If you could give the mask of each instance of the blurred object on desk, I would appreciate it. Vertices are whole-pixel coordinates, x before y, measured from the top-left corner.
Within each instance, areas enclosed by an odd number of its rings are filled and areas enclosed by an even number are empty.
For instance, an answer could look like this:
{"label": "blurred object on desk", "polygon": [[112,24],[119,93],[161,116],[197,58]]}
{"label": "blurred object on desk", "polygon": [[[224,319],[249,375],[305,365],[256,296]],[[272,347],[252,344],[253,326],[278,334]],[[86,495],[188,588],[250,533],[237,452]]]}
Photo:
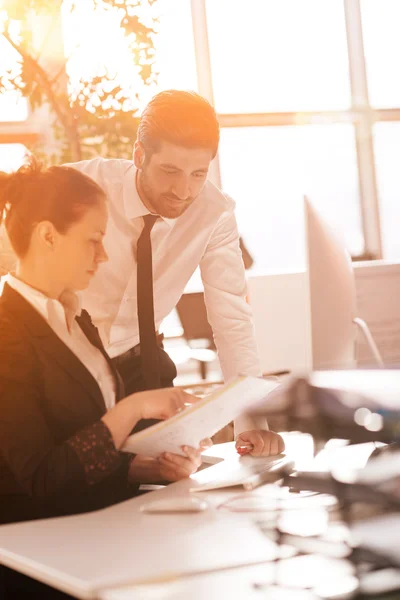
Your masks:
{"label": "blurred object on desk", "polygon": [[314,371],[307,376],[290,378],[280,387],[270,394],[266,400],[260,404],[252,414],[264,414],[268,419],[270,415],[278,414],[286,418],[288,430],[297,430],[313,434],[315,442],[323,443],[332,438],[349,439],[353,444],[371,441],[391,442],[397,438],[400,430],[400,370],[384,369],[374,370],[352,370]]}

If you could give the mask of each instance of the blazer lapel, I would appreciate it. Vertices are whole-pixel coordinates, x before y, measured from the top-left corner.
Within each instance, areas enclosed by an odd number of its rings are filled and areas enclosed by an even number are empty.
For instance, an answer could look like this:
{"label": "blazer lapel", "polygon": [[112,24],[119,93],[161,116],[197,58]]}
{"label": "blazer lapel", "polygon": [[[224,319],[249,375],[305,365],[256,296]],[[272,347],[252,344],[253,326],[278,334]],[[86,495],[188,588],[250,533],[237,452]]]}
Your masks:
{"label": "blazer lapel", "polygon": [[55,333],[43,317],[31,306],[27,300],[7,284],[5,284],[1,298],[1,302],[6,309],[17,317],[29,330],[32,336],[40,341],[40,348],[68,372],[71,377],[80,382],[87,392],[92,398],[101,412],[101,414],[105,414],[105,405],[102,393],[95,379],[73,352],[65,345]]}
{"label": "blazer lapel", "polygon": [[94,346],[100,350],[107,362],[114,376],[116,387],[116,401],[118,401],[124,397],[124,387],[122,379],[105,349],[101,339],[97,328],[93,323],[89,314],[84,308],[80,315],[76,317],[76,320],[82,330],[88,339]]}

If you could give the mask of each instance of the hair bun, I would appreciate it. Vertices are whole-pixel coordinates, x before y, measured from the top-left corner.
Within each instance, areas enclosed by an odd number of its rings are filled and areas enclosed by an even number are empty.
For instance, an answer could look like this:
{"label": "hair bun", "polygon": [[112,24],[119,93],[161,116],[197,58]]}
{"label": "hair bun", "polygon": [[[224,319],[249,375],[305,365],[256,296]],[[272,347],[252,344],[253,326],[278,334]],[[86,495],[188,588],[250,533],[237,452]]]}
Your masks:
{"label": "hair bun", "polygon": [[8,206],[16,203],[21,196],[22,189],[31,181],[35,181],[42,171],[42,165],[32,155],[28,157],[28,162],[20,167],[17,171],[12,173],[0,172],[0,222],[5,210]]}

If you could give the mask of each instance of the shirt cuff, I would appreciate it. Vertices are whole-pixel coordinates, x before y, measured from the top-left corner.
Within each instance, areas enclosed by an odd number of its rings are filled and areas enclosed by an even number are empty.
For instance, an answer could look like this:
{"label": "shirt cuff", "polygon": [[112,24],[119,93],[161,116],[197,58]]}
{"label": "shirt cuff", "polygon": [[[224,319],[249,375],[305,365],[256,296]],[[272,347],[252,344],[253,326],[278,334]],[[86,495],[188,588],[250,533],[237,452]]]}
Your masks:
{"label": "shirt cuff", "polygon": [[68,440],[67,443],[73,450],[76,454],[83,469],[86,482],[89,485],[94,485],[112,473],[121,464],[121,456],[115,447],[110,431],[103,421],[101,420],[81,430]]}
{"label": "shirt cuff", "polygon": [[253,416],[243,415],[234,420],[234,439],[243,432],[253,430],[264,430],[268,431],[269,429],[267,418],[261,415],[255,415]]}

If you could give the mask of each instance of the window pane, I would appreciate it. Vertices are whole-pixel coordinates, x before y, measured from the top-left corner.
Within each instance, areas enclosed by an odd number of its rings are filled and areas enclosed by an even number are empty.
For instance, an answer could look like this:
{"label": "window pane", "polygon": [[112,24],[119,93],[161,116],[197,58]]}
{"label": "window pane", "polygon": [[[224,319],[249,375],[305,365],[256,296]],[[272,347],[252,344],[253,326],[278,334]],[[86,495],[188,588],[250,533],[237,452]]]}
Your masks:
{"label": "window pane", "polygon": [[17,169],[22,165],[24,161],[25,155],[27,151],[26,147],[21,144],[0,144],[0,171],[11,171]]}
{"label": "window pane", "polygon": [[192,22],[190,0],[157,0],[156,5],[160,15],[159,32],[155,39],[157,62],[156,66],[159,72],[158,81],[158,88],[154,93],[160,90],[173,88],[178,89],[189,89],[197,91],[197,76]]}
{"label": "window pane", "polygon": [[16,92],[11,92],[0,94],[0,122],[25,121],[28,117],[27,99],[23,98]]}
{"label": "window pane", "polygon": [[[190,3],[186,0],[159,0],[153,5],[149,2],[142,2],[137,11],[141,20],[157,32],[153,38],[155,54],[155,71],[159,73],[157,83],[144,85],[139,73],[139,67],[134,69],[127,47],[127,43],[119,24],[118,14],[113,11],[99,7],[94,11],[91,3],[80,3],[70,12],[71,0],[67,0],[63,6],[63,22],[65,49],[68,60],[68,71],[72,89],[78,89],[80,78],[88,79],[106,72],[119,84],[132,100],[134,106],[143,107],[153,95],[162,89],[171,88],[197,88],[195,58]],[[158,23],[153,19],[159,19]]]}
{"label": "window pane", "polygon": [[[25,145],[17,144],[0,144],[0,171],[11,171],[17,169],[23,164],[26,151]],[[0,277],[14,268],[15,262],[15,257],[5,232],[3,224],[0,228]],[[1,292],[1,285],[0,287],[0,294]]]}
{"label": "window pane", "polygon": [[384,258],[389,260],[400,259],[400,204],[399,200],[400,196],[400,176],[399,165],[400,145],[400,123],[377,123],[374,127],[375,157],[379,196],[383,250]]}
{"label": "window pane", "polygon": [[[23,121],[27,119],[28,115],[28,109],[27,100],[21,97],[19,93],[11,91],[0,94],[0,122]],[[13,76],[17,74],[20,70],[18,66],[19,55],[5,39],[0,34],[0,74],[3,75],[6,71],[11,70]],[[18,28],[15,21],[12,32],[16,37],[18,34]],[[1,22],[1,13],[0,15],[0,24]]]}
{"label": "window pane", "polygon": [[351,105],[346,35],[343,2],[334,0],[207,0],[207,7],[211,60],[216,108],[219,113],[240,113],[338,109],[346,109]]}
{"label": "window pane", "polygon": [[363,240],[361,224],[354,130],[352,125],[341,124],[328,126],[319,126],[236,128],[222,130],[220,150],[221,171],[223,190],[236,200],[239,229],[246,245],[255,260],[254,269],[268,271],[305,268],[302,194],[307,195],[321,214],[343,238],[346,245],[354,255],[363,252]]}
{"label": "window pane", "polygon": [[370,102],[375,107],[387,108],[394,107],[400,107],[400,80],[398,76],[398,59],[400,52],[399,24],[400,20],[400,0],[361,0],[363,33]]}

